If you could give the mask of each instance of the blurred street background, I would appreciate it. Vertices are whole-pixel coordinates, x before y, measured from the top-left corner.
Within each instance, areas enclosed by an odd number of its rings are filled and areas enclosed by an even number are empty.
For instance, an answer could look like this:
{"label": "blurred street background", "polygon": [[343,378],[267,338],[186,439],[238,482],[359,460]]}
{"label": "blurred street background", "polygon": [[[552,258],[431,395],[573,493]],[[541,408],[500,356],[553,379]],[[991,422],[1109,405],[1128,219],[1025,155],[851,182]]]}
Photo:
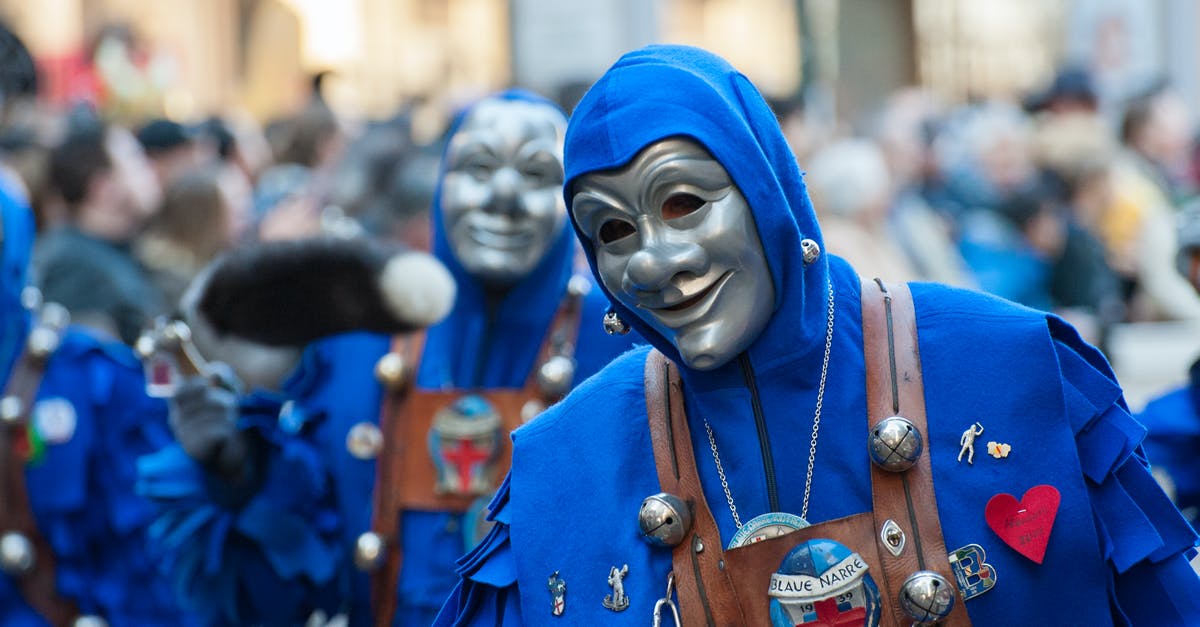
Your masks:
{"label": "blurred street background", "polygon": [[[458,108],[495,89],[521,85],[570,107],[621,53],[654,42],[695,44],[723,55],[745,73],[772,102],[808,180],[832,252],[849,257],[863,274],[942,281],[977,288],[1067,317],[1113,361],[1135,411],[1150,397],[1182,382],[1200,351],[1200,298],[1175,270],[1176,224],[1200,190],[1196,119],[1200,101],[1200,3],[1189,0],[202,0],[0,0],[0,22],[8,30],[0,47],[4,100],[0,151],[28,189],[44,231],[64,221],[69,197],[49,173],[49,156],[84,115],[130,130],[154,168],[158,194],[146,220],[128,233],[136,259],[155,273],[158,307],[168,309],[193,273],[219,251],[252,239],[280,239],[355,227],[421,247],[442,135]],[[227,165],[209,181],[221,188],[218,237],[192,242],[210,225],[195,223],[199,167],[215,160]],[[31,65],[15,51],[14,36],[28,49]],[[180,158],[167,155],[182,145],[189,151]]]}

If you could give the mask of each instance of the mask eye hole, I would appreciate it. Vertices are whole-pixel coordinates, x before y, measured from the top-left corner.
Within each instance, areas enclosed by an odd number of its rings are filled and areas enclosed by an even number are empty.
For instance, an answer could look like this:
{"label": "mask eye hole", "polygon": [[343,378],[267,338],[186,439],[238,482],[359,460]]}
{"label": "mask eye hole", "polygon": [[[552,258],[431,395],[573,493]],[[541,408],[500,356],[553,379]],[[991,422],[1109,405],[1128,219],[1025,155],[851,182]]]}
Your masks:
{"label": "mask eye hole", "polygon": [[705,205],[706,201],[695,195],[687,193],[681,193],[673,195],[666,200],[661,207],[661,213],[664,220],[670,220],[688,215],[698,210]]}
{"label": "mask eye hole", "polygon": [[602,244],[610,244],[630,236],[636,232],[636,227],[631,223],[623,220],[611,219],[604,222],[598,230],[598,238]]}

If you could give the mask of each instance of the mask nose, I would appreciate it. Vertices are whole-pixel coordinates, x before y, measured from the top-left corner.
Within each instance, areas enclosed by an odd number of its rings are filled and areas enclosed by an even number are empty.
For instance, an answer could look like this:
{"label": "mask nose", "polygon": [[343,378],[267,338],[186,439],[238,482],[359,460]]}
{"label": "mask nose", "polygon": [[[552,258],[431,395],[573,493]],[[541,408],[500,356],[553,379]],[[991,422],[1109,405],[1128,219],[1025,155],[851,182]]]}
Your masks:
{"label": "mask nose", "polygon": [[521,212],[520,193],[522,185],[522,178],[515,168],[505,167],[497,171],[493,176],[491,183],[491,194],[488,202],[485,207],[488,212],[512,216]]}
{"label": "mask nose", "polygon": [[627,292],[644,291],[658,291],[670,285],[673,278],[681,274],[692,276],[703,274],[705,270],[706,258],[703,248],[692,242],[679,242],[659,241],[636,252],[630,258],[623,281],[623,287]]}

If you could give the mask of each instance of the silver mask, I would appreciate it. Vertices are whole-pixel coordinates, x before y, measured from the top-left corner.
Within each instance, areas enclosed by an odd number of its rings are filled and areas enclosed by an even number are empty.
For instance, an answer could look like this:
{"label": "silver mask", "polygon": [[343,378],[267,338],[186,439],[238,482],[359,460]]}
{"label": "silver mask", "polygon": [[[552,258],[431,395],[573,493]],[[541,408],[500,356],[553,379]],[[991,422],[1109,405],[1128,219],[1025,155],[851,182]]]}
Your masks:
{"label": "silver mask", "polygon": [[706,371],[723,365],[748,348],[766,326],[775,305],[774,286],[751,208],[723,166],[695,141],[671,137],[648,146],[623,168],[583,175],[574,182],[572,212],[593,247],[600,281],[618,300],[673,344],[688,367]]}
{"label": "silver mask", "polygon": [[492,99],[482,101],[468,115],[449,143],[442,187],[441,207],[446,232],[452,252],[467,272],[488,287],[506,287],[525,277],[536,267],[562,228],[565,212],[561,191],[563,179],[562,150],[566,119],[560,112],[548,105],[535,102]]}

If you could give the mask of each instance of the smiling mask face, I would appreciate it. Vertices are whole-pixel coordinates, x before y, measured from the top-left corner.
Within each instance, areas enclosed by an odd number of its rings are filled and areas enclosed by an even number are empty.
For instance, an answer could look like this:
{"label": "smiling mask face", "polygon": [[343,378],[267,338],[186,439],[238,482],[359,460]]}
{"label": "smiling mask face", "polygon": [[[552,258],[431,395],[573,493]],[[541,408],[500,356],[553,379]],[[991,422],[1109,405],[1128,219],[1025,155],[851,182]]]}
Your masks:
{"label": "smiling mask face", "polygon": [[466,271],[484,284],[493,287],[506,287],[525,277],[536,267],[562,228],[566,212],[560,190],[563,182],[562,145],[566,120],[561,113],[549,105],[524,101],[485,100],[473,109],[449,142],[443,183],[441,208],[451,250]]}
{"label": "smiling mask face", "polygon": [[722,366],[747,348],[763,330],[773,311],[775,294],[772,279],[750,207],[722,165],[695,141],[674,137],[649,145],[623,168],[581,175],[573,184],[572,213],[593,247],[599,278],[614,297],[672,343],[688,367],[704,371]]}

